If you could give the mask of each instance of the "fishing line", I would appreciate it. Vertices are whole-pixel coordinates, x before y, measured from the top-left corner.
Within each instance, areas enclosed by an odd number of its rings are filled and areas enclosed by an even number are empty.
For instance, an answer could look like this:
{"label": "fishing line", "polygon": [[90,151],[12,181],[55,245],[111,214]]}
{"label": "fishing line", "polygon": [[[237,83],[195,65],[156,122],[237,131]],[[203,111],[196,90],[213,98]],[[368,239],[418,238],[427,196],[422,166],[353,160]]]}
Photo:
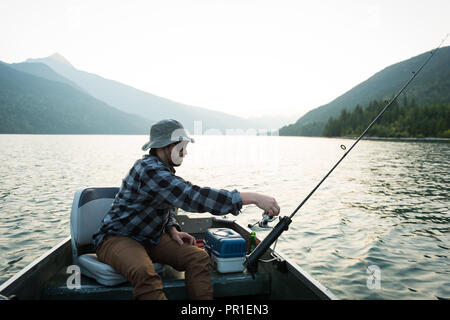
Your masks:
{"label": "fishing line", "polygon": [[[358,138],[348,150],[343,155],[338,161],[332,168],[322,179],[310,193],[300,204],[288,218],[292,218],[297,212],[306,202],[319,187],[328,177],[341,162],[350,152],[355,146],[364,136],[368,131],[382,116],[386,111],[398,97],[409,85],[414,79],[421,71],[424,67],[430,60],[448,37],[448,33],[445,38],[441,42],[437,48],[431,51],[429,56],[427,58],[422,64],[417,71],[413,71],[411,77],[401,88],[395,95],[386,105],[377,116],[369,125]],[[341,147],[344,151],[345,145],[343,149],[341,144]]]}
{"label": "fishing line", "polygon": [[[290,216],[280,217],[278,223],[266,237],[246,259],[244,265],[253,275],[257,269],[257,261],[271,245],[275,241],[276,241],[282,232],[286,231],[294,216],[299,210],[309,199],[321,185],[342,161],[380,118],[398,97],[409,85],[416,77],[435,54],[446,40],[450,34],[447,34],[436,49],[430,51],[429,55],[416,71],[412,71],[412,75],[394,96],[384,107],[375,118],[337,162],[297,207]],[[343,145],[341,145],[341,149],[345,151],[347,148]],[[267,219],[264,212],[263,215],[263,220]]]}

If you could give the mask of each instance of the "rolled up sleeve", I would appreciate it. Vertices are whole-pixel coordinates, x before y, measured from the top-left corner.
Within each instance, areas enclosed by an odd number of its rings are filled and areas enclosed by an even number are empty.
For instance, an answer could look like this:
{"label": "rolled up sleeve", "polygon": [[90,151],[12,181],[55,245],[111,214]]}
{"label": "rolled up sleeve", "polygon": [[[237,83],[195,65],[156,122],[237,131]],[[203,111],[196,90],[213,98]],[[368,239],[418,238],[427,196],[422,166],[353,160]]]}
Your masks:
{"label": "rolled up sleeve", "polygon": [[174,227],[179,231],[181,231],[181,228],[177,221],[175,217],[175,208],[173,207],[171,207],[169,211],[169,216],[168,221],[165,227],[165,231],[169,233],[170,227]]}

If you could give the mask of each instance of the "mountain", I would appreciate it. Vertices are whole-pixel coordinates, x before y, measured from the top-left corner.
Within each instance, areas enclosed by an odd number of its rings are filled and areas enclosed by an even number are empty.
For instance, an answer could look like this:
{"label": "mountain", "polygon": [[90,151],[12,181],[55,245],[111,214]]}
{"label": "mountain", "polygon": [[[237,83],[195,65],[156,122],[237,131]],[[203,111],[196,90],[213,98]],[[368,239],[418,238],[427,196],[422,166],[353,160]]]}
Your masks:
{"label": "mountain", "polygon": [[258,121],[242,118],[225,113],[187,105],[154,95],[113,80],[106,79],[98,75],[79,70],[75,68],[64,58],[59,53],[45,58],[35,59],[28,59],[26,63],[44,63],[54,70],[55,72],[68,79],[94,97],[122,111],[138,115],[147,119],[157,121],[164,118],[173,118],[179,120],[190,132],[194,133],[194,121],[202,120],[202,126],[203,130],[210,128],[223,130],[228,129],[238,129],[259,128],[263,127]]}
{"label": "mountain", "polygon": [[13,63],[8,66],[19,71],[25,72],[42,78],[49,80],[65,83],[81,91],[85,91],[73,82],[55,72],[49,67],[45,64],[41,63]]}
{"label": "mountain", "polygon": [[[57,77],[56,81],[50,80],[17,70],[17,65],[12,66],[0,62],[0,133],[79,134],[147,134],[150,122],[143,118],[120,111],[93,97],[77,89],[62,79]],[[31,66],[32,72],[37,73],[43,72],[48,76],[55,77],[52,73],[43,66]]]}
{"label": "mountain", "polygon": [[[310,111],[299,119],[293,124],[280,128],[279,135],[290,135],[321,136],[324,127],[330,117],[338,118],[343,108],[351,112],[358,104],[364,106],[368,105],[371,101],[380,100],[389,100],[411,76],[411,72],[416,71],[430,53],[428,52],[390,66],[382,70],[329,103]],[[414,99],[418,105],[441,104],[450,103],[450,46],[439,49],[421,72],[410,85],[404,93],[410,99]]]}

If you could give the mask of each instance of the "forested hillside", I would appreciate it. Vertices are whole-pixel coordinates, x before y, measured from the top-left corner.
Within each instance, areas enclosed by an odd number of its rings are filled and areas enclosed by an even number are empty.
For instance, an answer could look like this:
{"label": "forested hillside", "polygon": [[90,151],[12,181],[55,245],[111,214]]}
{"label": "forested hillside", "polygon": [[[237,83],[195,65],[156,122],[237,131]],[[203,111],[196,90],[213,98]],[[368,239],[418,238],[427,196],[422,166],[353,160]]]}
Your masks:
{"label": "forested hillside", "polygon": [[[338,118],[344,108],[350,113],[358,105],[363,106],[367,106],[373,101],[386,100],[393,96],[410,77],[412,72],[416,71],[421,64],[429,57],[430,51],[387,67],[324,106],[313,109],[299,119],[294,123],[284,127],[279,130],[280,135],[322,136],[324,128],[330,117]],[[428,64],[414,80],[405,92],[410,99],[415,101],[418,106],[428,107],[437,104],[446,104],[450,103],[450,46],[439,48]]]}
{"label": "forested hillside", "polygon": [[[371,129],[368,131],[367,136],[378,137],[397,137],[420,138],[427,137],[450,138],[450,104],[434,104],[419,106],[414,99],[408,100],[405,96],[401,102],[395,101]],[[326,124],[323,131],[323,135],[327,137],[346,136],[359,136],[383,108],[386,104],[385,101],[373,101],[367,106],[363,108],[359,105],[352,111],[342,110],[340,116],[336,118],[330,118]]]}

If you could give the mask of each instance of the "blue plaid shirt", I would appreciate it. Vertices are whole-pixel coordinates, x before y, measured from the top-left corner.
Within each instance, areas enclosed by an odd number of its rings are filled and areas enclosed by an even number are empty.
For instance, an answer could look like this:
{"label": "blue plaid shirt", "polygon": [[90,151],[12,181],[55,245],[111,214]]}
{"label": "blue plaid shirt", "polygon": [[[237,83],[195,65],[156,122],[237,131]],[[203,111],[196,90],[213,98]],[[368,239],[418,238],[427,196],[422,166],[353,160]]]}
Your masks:
{"label": "blue plaid shirt", "polygon": [[147,154],[137,161],[123,180],[120,189],[113,202],[111,208],[103,220],[98,232],[93,235],[94,245],[96,249],[107,235],[127,236],[136,240],[145,246],[151,246],[159,243],[160,238],[163,232],[167,232],[169,227],[174,226],[180,231],[182,231],[175,218],[175,207],[191,212],[209,212],[215,215],[224,215],[230,213],[238,215],[242,206],[241,194],[235,189],[231,191],[196,186],[175,175],[175,170],[171,171],[157,156]]}

